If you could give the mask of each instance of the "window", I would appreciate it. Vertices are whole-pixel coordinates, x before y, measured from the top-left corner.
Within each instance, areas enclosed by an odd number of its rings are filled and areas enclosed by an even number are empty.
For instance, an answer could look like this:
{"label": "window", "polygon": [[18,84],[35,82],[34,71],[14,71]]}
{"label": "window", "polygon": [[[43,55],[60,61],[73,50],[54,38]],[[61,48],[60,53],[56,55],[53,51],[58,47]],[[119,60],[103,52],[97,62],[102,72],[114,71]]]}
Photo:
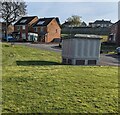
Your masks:
{"label": "window", "polygon": [[17,30],[20,30],[20,26],[17,26]]}
{"label": "window", "polygon": [[25,30],[25,26],[22,26],[22,29]]}
{"label": "window", "polygon": [[56,30],[56,34],[58,32],[57,28]]}
{"label": "window", "polygon": [[34,28],[34,31],[37,32],[37,28]]}
{"label": "window", "polygon": [[107,27],[107,24],[104,24],[104,27]]}
{"label": "window", "polygon": [[40,32],[43,32],[44,31],[44,27],[40,27]]}
{"label": "window", "polygon": [[102,25],[101,23],[101,27],[104,27],[103,23]]}
{"label": "window", "polygon": [[95,25],[98,27],[100,27],[100,24]]}

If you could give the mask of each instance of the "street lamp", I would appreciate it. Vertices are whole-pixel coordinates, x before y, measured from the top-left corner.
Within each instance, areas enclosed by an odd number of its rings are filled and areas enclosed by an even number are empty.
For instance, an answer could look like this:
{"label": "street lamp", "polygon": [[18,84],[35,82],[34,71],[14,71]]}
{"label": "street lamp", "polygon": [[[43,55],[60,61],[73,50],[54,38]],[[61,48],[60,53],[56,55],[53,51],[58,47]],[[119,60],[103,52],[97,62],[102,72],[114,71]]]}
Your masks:
{"label": "street lamp", "polygon": [[6,23],[6,36],[5,36],[8,43],[7,31],[7,20]]}

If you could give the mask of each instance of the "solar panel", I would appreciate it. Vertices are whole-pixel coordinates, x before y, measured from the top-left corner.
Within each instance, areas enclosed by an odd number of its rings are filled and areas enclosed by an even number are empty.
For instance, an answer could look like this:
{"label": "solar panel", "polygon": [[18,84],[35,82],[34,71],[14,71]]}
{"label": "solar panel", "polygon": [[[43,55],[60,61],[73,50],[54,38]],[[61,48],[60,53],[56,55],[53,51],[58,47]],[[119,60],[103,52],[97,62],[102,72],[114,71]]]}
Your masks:
{"label": "solar panel", "polygon": [[19,22],[21,23],[25,23],[27,20],[28,19],[24,19]]}
{"label": "solar panel", "polygon": [[38,25],[42,25],[45,21],[40,21],[36,24]]}

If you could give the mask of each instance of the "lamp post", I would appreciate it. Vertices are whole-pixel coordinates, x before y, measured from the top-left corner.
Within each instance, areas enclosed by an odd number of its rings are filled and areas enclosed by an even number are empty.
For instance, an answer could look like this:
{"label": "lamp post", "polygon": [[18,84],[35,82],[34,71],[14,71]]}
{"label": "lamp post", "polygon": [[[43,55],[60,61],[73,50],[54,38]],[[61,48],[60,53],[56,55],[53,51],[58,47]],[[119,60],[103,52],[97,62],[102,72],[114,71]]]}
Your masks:
{"label": "lamp post", "polygon": [[6,35],[5,36],[8,43],[7,31],[7,20],[6,23]]}

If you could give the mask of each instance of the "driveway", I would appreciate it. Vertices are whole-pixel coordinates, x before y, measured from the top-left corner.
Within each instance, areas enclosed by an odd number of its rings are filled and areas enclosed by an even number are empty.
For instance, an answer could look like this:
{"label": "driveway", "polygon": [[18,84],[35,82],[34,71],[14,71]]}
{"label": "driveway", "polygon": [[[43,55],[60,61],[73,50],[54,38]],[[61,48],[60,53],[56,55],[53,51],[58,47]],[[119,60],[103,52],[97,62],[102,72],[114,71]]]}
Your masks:
{"label": "driveway", "polygon": [[[103,65],[116,66],[120,66],[120,55],[114,54],[100,54],[100,58],[99,65]],[[23,45],[36,48],[38,49],[42,49],[56,52],[62,52],[61,48],[58,47],[58,44],[39,44],[25,43],[14,43],[18,45]]]}

